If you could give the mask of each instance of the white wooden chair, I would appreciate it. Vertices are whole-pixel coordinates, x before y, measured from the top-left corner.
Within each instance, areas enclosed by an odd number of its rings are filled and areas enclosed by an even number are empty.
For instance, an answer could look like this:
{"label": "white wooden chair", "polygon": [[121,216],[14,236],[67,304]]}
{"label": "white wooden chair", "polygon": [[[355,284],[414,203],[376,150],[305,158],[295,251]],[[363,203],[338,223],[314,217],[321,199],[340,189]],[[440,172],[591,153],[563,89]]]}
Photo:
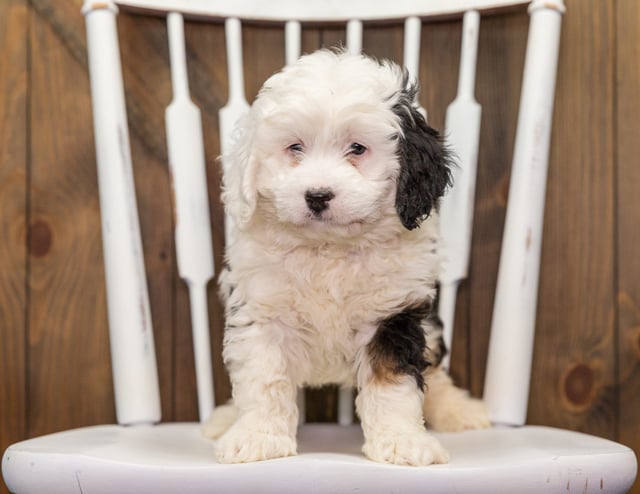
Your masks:
{"label": "white wooden chair", "polygon": [[[3,456],[2,473],[12,493],[187,493],[454,492],[464,493],[625,492],[635,480],[637,465],[633,451],[621,445],[584,434],[545,427],[525,426],[538,279],[530,275],[522,286],[522,270],[538,274],[547,163],[560,27],[564,7],[561,0],[533,0],[529,5],[531,20],[510,190],[484,395],[496,427],[486,430],[437,435],[452,456],[449,464],[422,468],[390,466],[368,461],[361,453],[362,436],[358,425],[300,425],[299,456],[251,464],[223,465],[214,463],[213,443],[201,436],[198,423],[160,423],[158,383],[134,190],[115,20],[118,9],[113,1],[85,1],[93,101],[117,416],[119,424],[77,429],[28,440],[10,446]],[[200,417],[206,417],[214,404],[205,289],[213,270],[201,127],[198,110],[189,100],[182,21],[182,13],[226,21],[230,92],[228,105],[220,112],[221,141],[224,148],[235,120],[248,107],[243,95],[241,19],[286,22],[286,61],[293,61],[300,52],[300,23],[309,20],[347,22],[347,48],[360,51],[363,20],[394,19],[405,23],[405,65],[412,74],[418,74],[421,19],[437,14],[464,14],[459,94],[447,113],[446,131],[460,160],[455,186],[442,205],[443,224],[457,227],[443,231],[450,259],[442,279],[440,312],[447,328],[451,328],[457,283],[466,276],[481,107],[473,99],[479,11],[529,3],[523,0],[396,0],[392,2],[365,0],[226,0],[121,0],[119,6],[167,13],[174,99],[166,114],[169,153],[179,225],[176,234],[180,274],[190,286]],[[339,422],[351,423],[350,397],[344,393]]]}

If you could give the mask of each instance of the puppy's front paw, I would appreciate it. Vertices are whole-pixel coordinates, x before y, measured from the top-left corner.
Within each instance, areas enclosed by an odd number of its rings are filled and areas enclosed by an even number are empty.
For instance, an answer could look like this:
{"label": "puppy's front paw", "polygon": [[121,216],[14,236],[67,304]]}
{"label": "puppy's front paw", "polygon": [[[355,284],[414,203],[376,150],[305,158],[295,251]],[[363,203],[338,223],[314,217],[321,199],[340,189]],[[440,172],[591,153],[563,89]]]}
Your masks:
{"label": "puppy's front paw", "polygon": [[234,426],[225,433],[216,443],[216,458],[219,463],[245,463],[295,455],[296,453],[296,443],[295,438],[285,434],[266,433],[252,429],[236,427]]}
{"label": "puppy's front paw", "polygon": [[449,456],[447,452],[436,439],[425,431],[416,433],[406,433],[398,434],[386,433],[378,434],[366,440],[363,449],[364,454],[369,458],[375,461],[401,465],[424,466],[449,462]]}

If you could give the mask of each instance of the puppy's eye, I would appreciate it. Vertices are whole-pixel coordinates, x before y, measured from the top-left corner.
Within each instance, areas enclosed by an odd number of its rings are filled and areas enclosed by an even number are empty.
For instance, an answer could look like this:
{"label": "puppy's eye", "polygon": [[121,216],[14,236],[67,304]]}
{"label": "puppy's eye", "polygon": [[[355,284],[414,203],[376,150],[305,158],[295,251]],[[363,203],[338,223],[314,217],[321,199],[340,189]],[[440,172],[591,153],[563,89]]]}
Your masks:
{"label": "puppy's eye", "polygon": [[290,151],[294,153],[300,153],[304,151],[303,145],[300,143],[295,143],[290,145],[286,148]]}
{"label": "puppy's eye", "polygon": [[363,145],[360,144],[356,142],[357,143],[352,143],[350,147],[349,154],[359,156],[363,154],[367,151],[367,148]]}

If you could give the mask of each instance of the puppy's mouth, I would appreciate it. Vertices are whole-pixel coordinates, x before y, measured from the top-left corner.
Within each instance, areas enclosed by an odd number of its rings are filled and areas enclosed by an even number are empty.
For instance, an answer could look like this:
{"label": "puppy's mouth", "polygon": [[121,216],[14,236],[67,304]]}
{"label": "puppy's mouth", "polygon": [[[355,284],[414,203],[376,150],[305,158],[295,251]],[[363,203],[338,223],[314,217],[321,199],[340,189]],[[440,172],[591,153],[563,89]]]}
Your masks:
{"label": "puppy's mouth", "polygon": [[305,217],[306,222],[299,226],[314,225],[318,225],[350,227],[351,226],[362,225],[366,223],[366,218],[345,218],[334,215],[331,210],[321,212],[314,212],[308,211]]}

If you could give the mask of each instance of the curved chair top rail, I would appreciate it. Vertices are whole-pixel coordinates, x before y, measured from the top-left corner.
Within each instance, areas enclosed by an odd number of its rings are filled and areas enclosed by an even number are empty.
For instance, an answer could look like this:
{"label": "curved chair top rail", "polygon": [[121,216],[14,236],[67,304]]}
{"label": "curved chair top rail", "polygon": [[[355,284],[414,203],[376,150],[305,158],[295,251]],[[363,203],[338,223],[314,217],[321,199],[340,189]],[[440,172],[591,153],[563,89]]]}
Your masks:
{"label": "curved chair top rail", "polygon": [[[468,10],[490,11],[516,7],[531,4],[532,9],[537,4],[546,7],[553,6],[564,11],[562,1],[552,0],[476,0],[396,0],[390,2],[363,0],[282,0],[275,2],[258,0],[115,0],[123,9],[153,13],[179,12],[190,17],[209,19],[237,18],[258,22],[284,22],[292,20],[314,23],[344,22],[354,19],[365,21],[379,21],[400,20],[409,17],[431,18],[459,16]],[[93,8],[107,7],[111,2],[97,1],[91,3]]]}

